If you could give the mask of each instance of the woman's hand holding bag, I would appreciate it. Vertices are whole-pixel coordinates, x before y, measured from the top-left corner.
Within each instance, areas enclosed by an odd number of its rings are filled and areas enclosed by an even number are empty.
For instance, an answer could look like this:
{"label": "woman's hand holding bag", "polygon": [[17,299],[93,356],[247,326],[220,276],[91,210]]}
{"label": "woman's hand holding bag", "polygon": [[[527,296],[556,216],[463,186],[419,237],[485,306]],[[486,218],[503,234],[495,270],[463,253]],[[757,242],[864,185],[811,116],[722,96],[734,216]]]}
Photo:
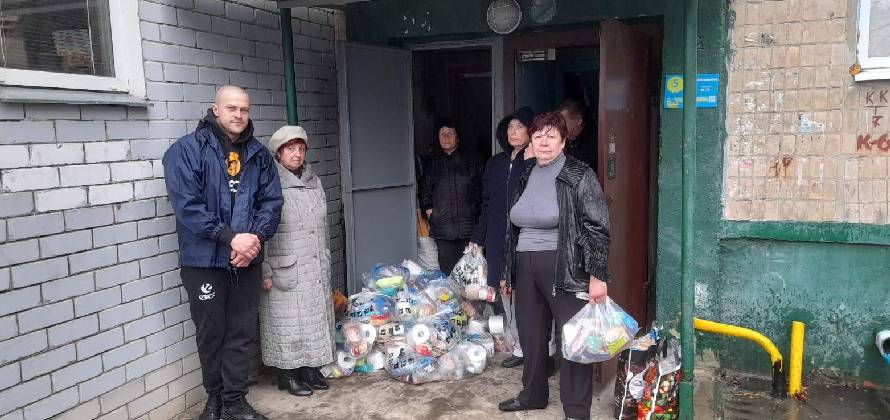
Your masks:
{"label": "woman's hand holding bag", "polygon": [[589,304],[604,304],[608,298],[607,293],[607,284],[593,276],[590,276],[589,289]]}

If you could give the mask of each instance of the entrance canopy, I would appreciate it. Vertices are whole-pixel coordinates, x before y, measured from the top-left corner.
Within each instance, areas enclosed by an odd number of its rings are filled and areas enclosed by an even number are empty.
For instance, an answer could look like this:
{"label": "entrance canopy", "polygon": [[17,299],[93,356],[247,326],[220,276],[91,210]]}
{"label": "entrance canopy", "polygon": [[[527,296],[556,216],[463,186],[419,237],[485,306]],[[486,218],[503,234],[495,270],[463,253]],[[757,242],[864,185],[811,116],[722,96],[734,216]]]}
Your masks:
{"label": "entrance canopy", "polygon": [[361,2],[369,0],[281,0],[276,2],[279,8],[308,7],[343,6],[352,3]]}

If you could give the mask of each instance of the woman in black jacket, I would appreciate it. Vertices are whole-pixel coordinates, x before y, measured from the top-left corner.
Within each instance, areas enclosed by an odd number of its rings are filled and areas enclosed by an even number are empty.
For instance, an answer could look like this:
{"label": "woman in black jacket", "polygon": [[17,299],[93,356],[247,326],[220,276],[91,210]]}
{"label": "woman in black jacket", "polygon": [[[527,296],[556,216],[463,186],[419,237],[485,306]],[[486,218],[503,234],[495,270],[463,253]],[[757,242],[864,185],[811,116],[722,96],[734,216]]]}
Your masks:
{"label": "woman in black jacket", "polygon": [[[551,335],[551,321],[555,319],[558,330],[588,302],[578,298],[578,292],[588,293],[589,302],[605,302],[607,294],[607,264],[610,239],[608,209],[595,173],[588,165],[564,153],[567,129],[564,119],[557,113],[547,113],[537,116],[529,129],[536,162],[523,173],[512,199],[509,227],[506,234],[506,259],[504,272],[509,285],[516,288],[516,313],[519,325],[520,342],[524,353],[523,389],[518,396],[498,404],[501,411],[519,411],[545,408],[548,402],[547,343]],[[567,419],[589,419],[592,396],[593,365],[564,361],[560,374],[560,396]]]}
{"label": "woman in black jacket", "polygon": [[467,246],[478,218],[481,196],[481,179],[482,165],[477,158],[462,151],[459,147],[459,139],[454,123],[450,120],[443,120],[438,124],[437,133],[441,150],[432,153],[426,163],[420,190],[420,204],[430,222],[430,235],[436,242],[440,268],[444,273],[449,274]]}

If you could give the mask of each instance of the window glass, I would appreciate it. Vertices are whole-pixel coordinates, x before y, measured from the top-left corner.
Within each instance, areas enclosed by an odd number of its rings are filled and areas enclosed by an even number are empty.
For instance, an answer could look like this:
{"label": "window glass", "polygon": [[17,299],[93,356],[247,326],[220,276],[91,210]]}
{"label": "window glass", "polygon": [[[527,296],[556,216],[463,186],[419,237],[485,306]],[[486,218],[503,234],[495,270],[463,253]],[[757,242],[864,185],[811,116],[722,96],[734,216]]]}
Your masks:
{"label": "window glass", "polygon": [[102,76],[114,76],[112,45],[108,0],[0,0],[0,67],[16,69]]}
{"label": "window glass", "polygon": [[868,57],[890,57],[890,0],[871,0],[871,4],[869,28],[869,40]]}

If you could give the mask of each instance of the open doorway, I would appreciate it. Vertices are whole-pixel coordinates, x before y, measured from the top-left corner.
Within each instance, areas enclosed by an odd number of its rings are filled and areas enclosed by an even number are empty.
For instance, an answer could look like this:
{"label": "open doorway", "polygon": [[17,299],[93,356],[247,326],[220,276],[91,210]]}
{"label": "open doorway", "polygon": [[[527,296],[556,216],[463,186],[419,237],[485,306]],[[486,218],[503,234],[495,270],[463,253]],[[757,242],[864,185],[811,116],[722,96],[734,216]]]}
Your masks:
{"label": "open doorway", "polygon": [[609,271],[613,282],[609,287],[609,295],[644,326],[654,317],[654,251],[656,218],[659,94],[661,67],[661,24],[657,23],[630,26],[616,21],[608,21],[591,28],[516,34],[505,38],[504,83],[513,89],[504,96],[505,111],[527,105],[539,112],[555,110],[567,99],[580,103],[588,136],[577,138],[588,143],[574,146],[591,148],[592,153],[589,162],[597,174],[610,210],[611,236]]}
{"label": "open doorway", "polygon": [[492,99],[492,77],[491,50],[487,47],[471,47],[429,50],[419,50],[412,53],[412,73],[415,152],[423,157],[438,148],[438,140],[435,128],[438,121],[444,118],[451,118],[456,123],[462,149],[484,161],[491,155]]}

